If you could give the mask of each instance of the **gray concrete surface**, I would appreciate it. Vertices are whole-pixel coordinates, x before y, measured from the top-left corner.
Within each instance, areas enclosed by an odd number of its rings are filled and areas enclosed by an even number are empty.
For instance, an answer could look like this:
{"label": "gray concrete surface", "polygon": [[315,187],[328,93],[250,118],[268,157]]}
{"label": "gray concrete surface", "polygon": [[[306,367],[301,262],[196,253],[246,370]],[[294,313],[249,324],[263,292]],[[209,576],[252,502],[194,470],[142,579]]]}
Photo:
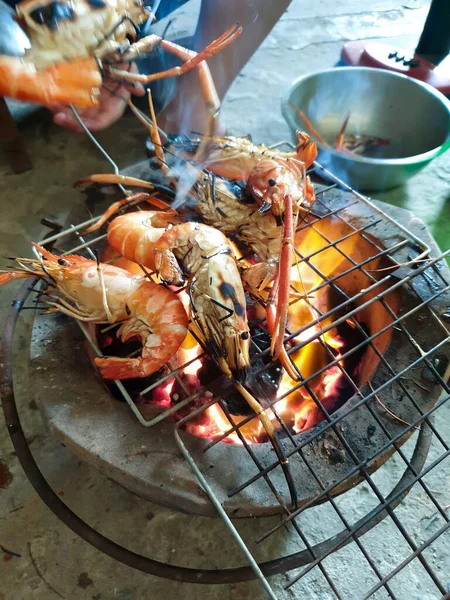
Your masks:
{"label": "gray concrete surface", "polygon": [[[5,427],[0,427],[0,466],[10,474],[0,485],[0,545],[21,556],[0,553],[0,600],[52,600],[60,597],[71,600],[126,600],[187,598],[261,600],[266,597],[258,582],[202,587],[175,583],[142,574],[111,560],[78,538],[49,512],[28,483],[13,452]],[[295,1],[233,85],[224,103],[223,118],[230,133],[251,133],[256,140],[270,143],[290,135],[279,110],[279,99],[293,78],[303,73],[336,64],[343,41],[362,38],[388,38],[412,49],[422,27],[428,0],[375,0],[369,4],[351,0],[315,2]],[[220,520],[183,515],[141,500],[77,459],[45,430],[34,400],[33,382],[28,378],[28,363],[25,359],[15,373],[25,429],[34,454],[55,490],[79,514],[105,534],[133,549],[167,562],[210,569],[243,564],[241,555]],[[109,169],[106,161],[95,152],[87,139],[63,131],[43,120],[28,126],[24,134],[34,162],[34,171],[18,176],[11,175],[5,162],[0,162],[1,185],[0,256],[28,254],[29,241],[41,236],[40,218],[49,216],[63,223],[69,207],[81,198],[72,187],[73,181],[88,173]],[[427,222],[443,249],[450,246],[449,192],[450,158],[443,155],[403,187],[377,197],[411,209]],[[359,549],[353,544],[325,560],[324,566],[344,599],[359,600],[378,580]],[[396,513],[415,544],[420,545],[445,523],[421,487],[417,485]],[[392,520],[387,519],[374,531],[363,537],[362,544],[384,575],[411,552]],[[142,157],[145,133],[130,116],[98,136],[101,141],[123,168]],[[237,527],[259,559],[282,555],[303,548],[297,535],[284,529],[258,546],[253,539],[278,521],[274,519],[238,521]],[[438,600],[441,596],[417,559],[392,581],[392,588],[399,599]],[[282,590],[289,576],[272,577],[271,583],[279,599],[331,600],[334,596],[321,572],[316,568],[288,591]],[[334,511],[325,506],[309,510],[298,522],[311,543],[320,541],[343,528]],[[377,502],[368,485],[362,484],[337,501],[349,522],[354,522]],[[439,538],[423,555],[450,592],[450,539],[448,534]],[[427,476],[425,481],[443,507],[450,505],[449,458]],[[405,468],[399,455],[373,478],[386,494]],[[436,425],[444,440],[450,444],[450,406],[446,406],[437,413]],[[1,290],[0,314],[4,319],[15,285]],[[442,445],[435,438],[427,464],[444,453]],[[16,352],[24,349],[29,319],[16,339]],[[189,14],[185,6],[179,27],[183,32],[189,27]],[[389,596],[382,590],[372,597],[381,600]],[[414,438],[404,450],[410,455]]]}

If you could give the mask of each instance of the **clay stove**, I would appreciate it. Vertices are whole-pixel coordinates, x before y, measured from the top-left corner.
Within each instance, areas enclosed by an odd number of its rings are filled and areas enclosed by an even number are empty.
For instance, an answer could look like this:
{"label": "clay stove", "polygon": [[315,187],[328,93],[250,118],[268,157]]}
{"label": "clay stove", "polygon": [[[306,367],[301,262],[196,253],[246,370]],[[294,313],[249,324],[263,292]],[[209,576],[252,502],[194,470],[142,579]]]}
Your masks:
{"label": "clay stove", "polygon": [[[253,335],[254,385],[261,391],[262,403],[278,426],[280,442],[289,461],[301,508],[328,499],[322,483],[333,481],[332,495],[340,494],[362,480],[361,463],[370,475],[414,432],[414,425],[433,407],[443,389],[449,365],[448,332],[444,325],[450,303],[450,277],[439,251],[423,224],[408,211],[366,200],[335,181],[329,185],[317,183],[317,200],[312,214],[298,227],[298,270],[293,269],[293,281],[299,296],[298,308],[290,322],[289,351],[303,378],[298,385],[285,377],[277,379],[276,366],[268,358],[258,305],[253,308]],[[291,515],[290,498],[284,476],[273,450],[261,431],[258,420],[233,398],[229,384],[189,347],[182,350],[167,370],[148,380],[114,384],[114,395],[95,373],[88,353],[99,353],[104,330],[95,332],[62,316],[36,318],[31,347],[31,358],[42,410],[55,434],[78,455],[138,495],[164,505],[202,515],[216,515],[216,510],[186,460],[207,477],[212,493],[228,515],[243,517],[280,513]],[[60,251],[92,252],[104,236],[81,238],[83,211],[75,208],[67,230],[50,238]],[[113,201],[111,195],[93,195],[88,199],[88,207],[98,215]],[[127,171],[131,176],[154,179],[155,172],[146,161]]]}

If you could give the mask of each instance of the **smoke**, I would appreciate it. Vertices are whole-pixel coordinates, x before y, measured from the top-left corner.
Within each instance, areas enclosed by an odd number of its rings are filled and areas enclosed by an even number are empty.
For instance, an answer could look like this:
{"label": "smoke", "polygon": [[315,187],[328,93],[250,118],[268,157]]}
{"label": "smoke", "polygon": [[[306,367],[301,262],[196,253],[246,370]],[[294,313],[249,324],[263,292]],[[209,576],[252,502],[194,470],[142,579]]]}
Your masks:
{"label": "smoke", "polygon": [[189,198],[189,194],[196,182],[198,176],[202,173],[194,167],[188,168],[184,163],[179,163],[170,169],[169,176],[174,177],[177,181],[175,200],[170,205],[176,210],[186,203]]}

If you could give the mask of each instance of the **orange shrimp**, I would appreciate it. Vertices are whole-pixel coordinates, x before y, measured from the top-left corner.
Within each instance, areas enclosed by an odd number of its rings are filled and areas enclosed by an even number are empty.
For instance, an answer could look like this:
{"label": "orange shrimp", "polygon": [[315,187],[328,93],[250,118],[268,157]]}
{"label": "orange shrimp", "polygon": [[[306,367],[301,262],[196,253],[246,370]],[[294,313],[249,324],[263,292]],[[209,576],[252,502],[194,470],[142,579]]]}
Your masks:
{"label": "orange shrimp", "polygon": [[[178,76],[194,68],[198,71],[201,86],[206,102],[212,113],[216,113],[221,105],[205,60],[223,49],[241,33],[241,28],[236,24],[201,52],[197,53],[177,45],[154,34],[145,37],[135,42],[139,26],[155,16],[145,6],[143,0],[97,0],[93,3],[82,0],[24,0],[16,5],[17,20],[29,38],[31,45],[22,57],[0,56],[0,95],[47,105],[55,103],[70,104],[80,107],[94,107],[99,105],[99,90],[104,78],[115,81],[139,82],[145,84],[166,77]],[[182,64],[158,73],[142,74],[119,68],[122,64],[132,62],[137,56],[150,52],[160,46],[181,59]]]}
{"label": "orange shrimp", "polygon": [[33,64],[25,62],[19,57],[5,56],[0,58],[0,96],[5,96],[24,101],[39,102],[45,105],[54,103],[63,104],[71,103],[78,107],[90,107],[98,105],[99,91],[102,81],[101,75],[94,58],[86,57],[64,62],[60,62],[38,71]]}
{"label": "orange shrimp", "polygon": [[[196,160],[202,160],[202,167],[207,169],[219,176],[235,180],[247,181],[256,165],[261,161],[269,159],[283,161],[287,163],[293,160],[304,164],[308,169],[317,157],[317,149],[316,144],[305,132],[296,131],[297,144],[294,151],[285,152],[262,145],[255,145],[250,138],[233,136],[221,137],[216,136],[206,139],[203,143],[204,147],[201,153],[195,156]],[[193,158],[194,153],[198,151],[200,142],[195,140],[191,140],[185,136],[173,136],[168,136],[171,151],[177,155],[188,160]]]}
{"label": "orange shrimp", "polygon": [[108,357],[94,359],[104,379],[123,379],[148,376],[163,367],[177,351],[186,336],[188,319],[181,301],[174,293],[143,277],[133,275],[120,268],[86,259],[76,255],[56,256],[36,244],[32,244],[40,253],[40,259],[16,259],[20,266],[18,270],[0,274],[0,285],[16,279],[38,277],[46,281],[53,290],[45,294],[50,299],[42,301],[48,306],[47,313],[62,312],[82,321],[89,321],[97,324],[108,323],[121,323],[116,335],[124,342],[137,337],[142,341],[142,356],[131,358]]}
{"label": "orange shrimp", "polygon": [[[218,230],[200,223],[190,222],[172,225],[180,220],[179,215],[167,212],[140,211],[119,216],[109,224],[107,233],[109,245],[127,259],[143,265],[157,272],[163,281],[180,287],[189,281],[191,319],[207,347],[212,353],[225,375],[240,381],[245,380],[250,361],[249,356],[250,335],[247,321],[245,295],[240,274],[232,248],[226,237]],[[89,230],[98,228],[98,224]]]}

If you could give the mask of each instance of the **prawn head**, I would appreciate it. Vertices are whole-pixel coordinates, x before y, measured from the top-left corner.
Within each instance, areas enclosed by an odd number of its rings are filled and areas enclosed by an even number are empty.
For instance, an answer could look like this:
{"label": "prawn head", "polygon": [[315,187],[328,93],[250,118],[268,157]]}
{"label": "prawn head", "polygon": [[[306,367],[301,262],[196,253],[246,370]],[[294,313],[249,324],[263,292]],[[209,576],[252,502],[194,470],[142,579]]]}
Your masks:
{"label": "prawn head", "polygon": [[240,382],[245,381],[250,362],[249,356],[250,334],[246,314],[246,301],[239,272],[234,257],[224,253],[211,257],[208,261],[197,273],[191,282],[189,289],[191,304],[191,314],[194,322],[205,344],[212,352],[224,374],[229,378],[233,377]]}

